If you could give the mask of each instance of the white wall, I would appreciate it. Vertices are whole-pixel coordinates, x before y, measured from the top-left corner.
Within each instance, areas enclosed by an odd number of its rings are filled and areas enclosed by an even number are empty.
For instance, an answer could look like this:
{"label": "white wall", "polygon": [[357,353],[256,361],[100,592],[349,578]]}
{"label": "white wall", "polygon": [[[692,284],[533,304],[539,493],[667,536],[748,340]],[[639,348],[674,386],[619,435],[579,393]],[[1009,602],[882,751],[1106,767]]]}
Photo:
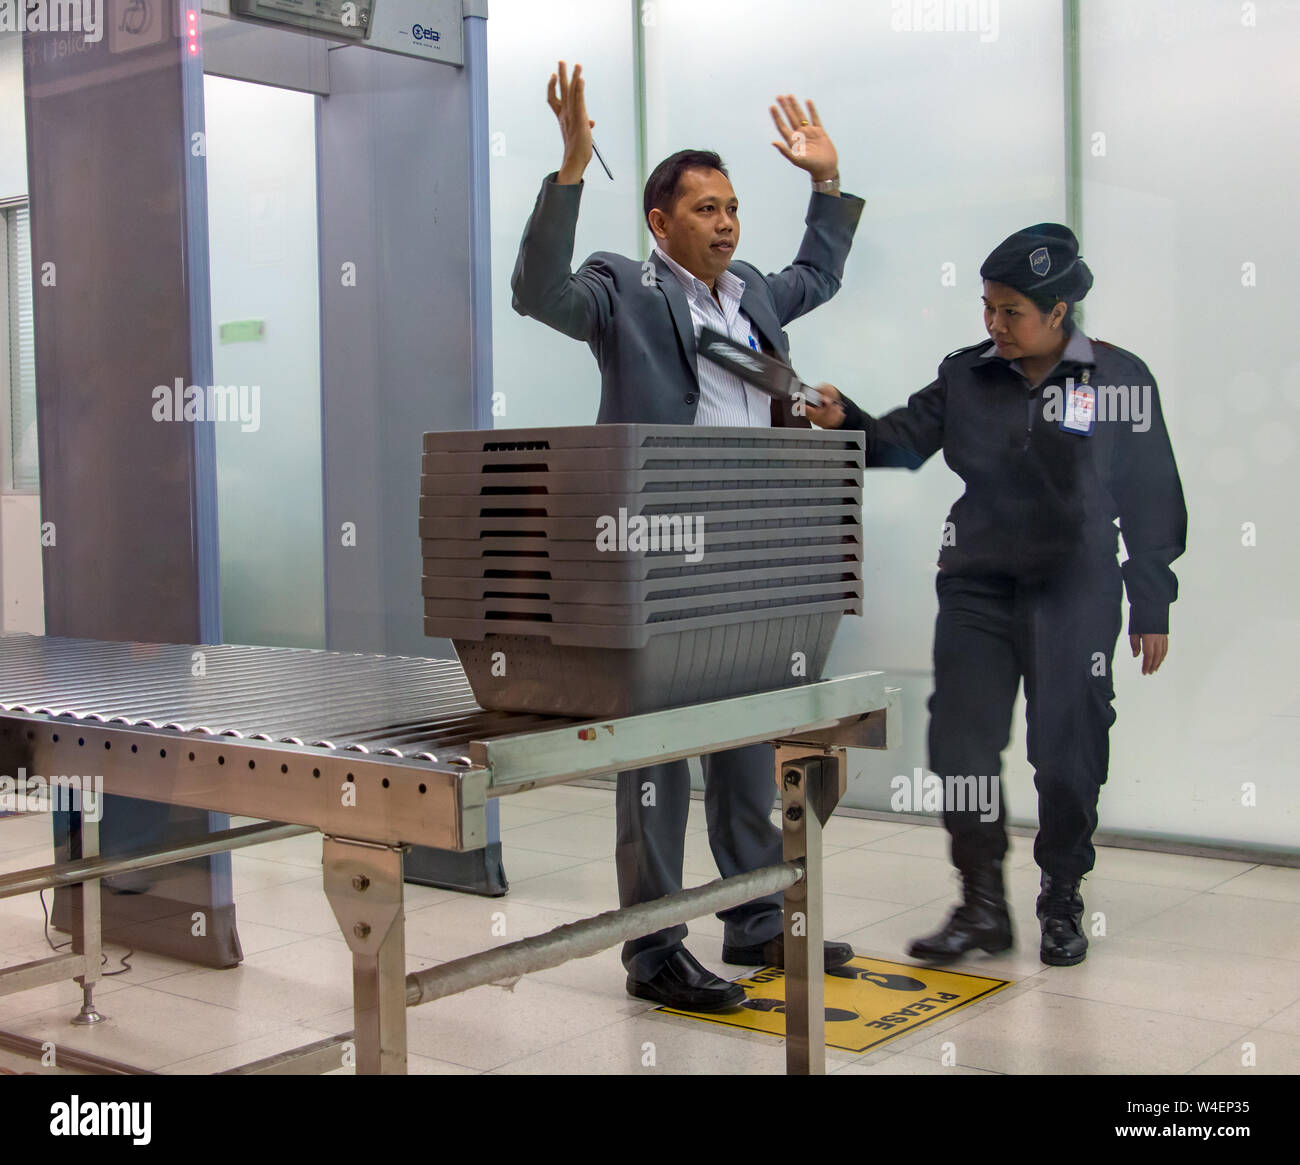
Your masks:
{"label": "white wall", "polygon": [[489,124],[493,136],[490,167],[494,392],[504,394],[504,415],[494,418],[497,428],[590,424],[596,419],[601,380],[588,346],[574,341],[536,321],[517,315],[511,306],[510,279],[523,229],[545,175],[559,168],[563,151],[559,126],[546,101],[547,80],[560,59],[583,66],[589,115],[596,123],[593,135],[615,178],[612,184],[595,158],[587,170],[575,245],[574,269],[594,250],[610,250],[630,255],[636,252],[641,193],[636,171],[630,5],[609,0],[566,0],[562,3],[540,3],[535,0],[492,0],[488,30]]}
{"label": "white wall", "polygon": [[[1141,354],[1158,380],[1188,503],[1189,550],[1175,565],[1182,592],[1171,612],[1170,658],[1156,677],[1144,677],[1128,657],[1116,671],[1118,722],[1113,730],[1111,778],[1103,796],[1103,827],[1294,848],[1300,840],[1300,617],[1297,606],[1300,547],[1293,516],[1300,479],[1300,358],[1295,339],[1300,240],[1295,208],[1300,162],[1295,143],[1300,119],[1300,12],[1295,5],[1222,3],[1210,0],[1091,0],[1083,6],[1083,127],[1086,137],[1105,134],[1105,154],[1087,153],[1084,171],[1084,248],[1098,280],[1089,302],[1089,332]],[[1244,523],[1255,524],[1256,546],[1242,545]],[[1243,286],[1243,264],[1256,266],[1256,286]],[[1256,786],[1255,806],[1242,805],[1245,783]]]}

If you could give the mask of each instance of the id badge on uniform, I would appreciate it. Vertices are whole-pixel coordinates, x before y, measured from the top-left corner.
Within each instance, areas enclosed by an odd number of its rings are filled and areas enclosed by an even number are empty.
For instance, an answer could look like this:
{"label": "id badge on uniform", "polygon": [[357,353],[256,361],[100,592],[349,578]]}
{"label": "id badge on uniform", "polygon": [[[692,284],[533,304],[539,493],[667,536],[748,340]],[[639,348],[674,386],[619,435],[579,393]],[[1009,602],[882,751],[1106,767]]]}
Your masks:
{"label": "id badge on uniform", "polygon": [[1071,385],[1067,390],[1064,405],[1064,414],[1059,422],[1059,427],[1063,430],[1084,435],[1091,435],[1094,429],[1096,397],[1095,388],[1088,384],[1088,374],[1085,372],[1080,383]]}

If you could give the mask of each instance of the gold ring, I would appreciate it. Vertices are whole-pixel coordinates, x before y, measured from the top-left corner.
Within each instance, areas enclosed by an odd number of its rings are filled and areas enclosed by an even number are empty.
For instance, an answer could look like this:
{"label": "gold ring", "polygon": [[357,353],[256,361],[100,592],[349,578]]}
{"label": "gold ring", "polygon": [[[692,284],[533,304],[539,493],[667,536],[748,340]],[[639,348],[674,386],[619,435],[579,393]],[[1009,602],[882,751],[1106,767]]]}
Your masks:
{"label": "gold ring", "polygon": [[804,119],[806,120],[801,120],[800,125],[801,125],[805,126],[809,124],[808,120]]}

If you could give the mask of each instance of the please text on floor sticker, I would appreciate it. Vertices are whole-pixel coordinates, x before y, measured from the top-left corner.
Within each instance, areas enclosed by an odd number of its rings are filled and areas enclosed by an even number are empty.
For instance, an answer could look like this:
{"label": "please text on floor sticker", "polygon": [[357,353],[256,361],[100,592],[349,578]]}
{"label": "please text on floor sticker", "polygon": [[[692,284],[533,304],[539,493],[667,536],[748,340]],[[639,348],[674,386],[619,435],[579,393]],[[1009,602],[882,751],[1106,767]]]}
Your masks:
{"label": "please text on floor sticker", "polygon": [[[858,1053],[865,1052],[895,1037],[992,994],[1009,985],[1009,981],[946,970],[899,964],[876,958],[857,956],[845,965],[825,974],[825,1026],[827,1047]],[[735,982],[745,990],[746,1002],[735,1010],[706,1014],[665,1007],[657,1011],[781,1036],[785,1035],[785,971],[768,968]]]}

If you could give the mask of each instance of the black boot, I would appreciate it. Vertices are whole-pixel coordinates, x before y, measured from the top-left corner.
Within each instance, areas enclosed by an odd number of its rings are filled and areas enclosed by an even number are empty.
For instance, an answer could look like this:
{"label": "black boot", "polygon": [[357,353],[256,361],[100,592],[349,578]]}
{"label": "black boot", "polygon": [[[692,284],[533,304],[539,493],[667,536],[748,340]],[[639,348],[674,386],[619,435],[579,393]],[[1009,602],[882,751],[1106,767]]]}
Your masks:
{"label": "black boot", "polygon": [[1045,872],[1041,875],[1041,891],[1037,901],[1037,915],[1040,921],[1042,935],[1040,957],[1043,963],[1055,966],[1071,966],[1083,962],[1089,943],[1081,925],[1084,903],[1079,892],[1080,879],[1055,878]]}
{"label": "black boot", "polygon": [[978,949],[994,955],[1013,946],[1013,932],[1003,885],[1002,862],[998,860],[980,868],[962,871],[963,883],[963,901],[953,911],[944,927],[933,934],[913,941],[908,948],[908,956],[934,963],[950,962],[968,951]]}

